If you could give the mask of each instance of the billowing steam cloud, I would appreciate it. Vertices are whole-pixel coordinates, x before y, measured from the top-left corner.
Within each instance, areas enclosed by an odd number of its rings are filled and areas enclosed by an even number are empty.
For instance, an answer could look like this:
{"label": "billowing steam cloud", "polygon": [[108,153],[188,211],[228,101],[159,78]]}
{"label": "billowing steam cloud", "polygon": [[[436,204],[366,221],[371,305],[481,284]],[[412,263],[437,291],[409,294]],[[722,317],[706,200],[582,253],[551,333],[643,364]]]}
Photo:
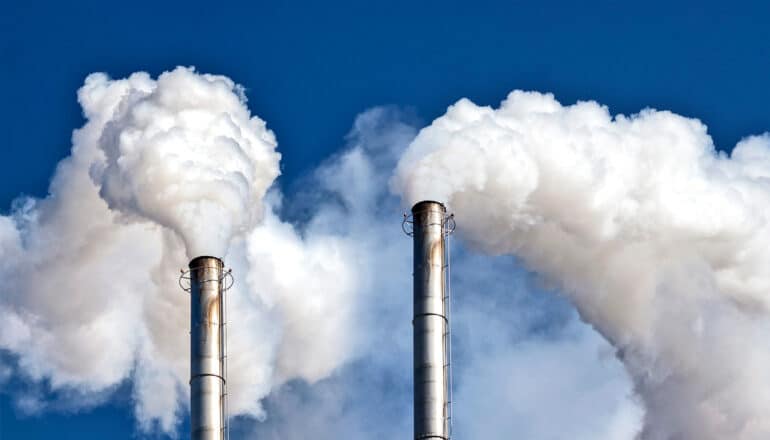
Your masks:
{"label": "billowing steam cloud", "polygon": [[[338,235],[357,256],[346,261],[357,275],[354,299],[357,318],[344,324],[358,340],[353,359],[334,373],[310,386],[294,380],[272,392],[264,401],[268,419],[249,430],[236,429],[233,437],[280,440],[359,438],[408,438],[412,435],[411,276],[411,240],[400,232],[399,222],[403,202],[388,192],[388,182],[399,158],[417,133],[418,124],[408,114],[389,108],[376,108],[359,115],[348,138],[349,148],[320,166],[310,178],[302,181],[300,193],[285,197],[284,216],[299,217],[303,236]],[[575,440],[630,440],[639,429],[640,411],[626,374],[603,338],[577,319],[570,305],[560,297],[542,293],[530,275],[510,257],[492,257],[469,253],[460,241],[452,240],[454,404],[454,438],[524,438],[532,440],[560,439],[566,435]],[[327,327],[339,321],[332,310]],[[308,346],[315,349],[320,340],[310,340]]]}
{"label": "billowing steam cloud", "polygon": [[[149,219],[178,233],[185,242],[189,257],[203,255],[224,256],[233,236],[250,230],[256,225],[262,206],[261,199],[279,173],[279,155],[274,151],[276,144],[274,136],[259,118],[251,116],[240,88],[226,77],[196,74],[187,68],[161,74],[156,82],[146,78],[135,80],[112,105],[111,114],[98,140],[98,146],[104,152],[105,162],[93,164],[92,175],[109,207],[133,216]],[[87,81],[82,94],[87,97],[84,104],[87,115],[92,112],[89,99],[105,92],[108,79],[102,75],[93,75]]]}
{"label": "billowing steam cloud", "polygon": [[[278,172],[276,142],[261,120],[250,115],[239,87],[225,77],[198,74],[191,69],[179,68],[154,79],[142,72],[115,81],[100,73],[89,76],[77,95],[88,122],[73,134],[72,154],[59,164],[46,199],[17,199],[11,215],[0,217],[0,275],[4,281],[0,301],[0,349],[13,354],[17,375],[42,386],[16,403],[26,411],[42,410],[50,393],[71,397],[69,405],[93,406],[130,378],[140,428],[173,432],[187,402],[189,367],[189,300],[177,284],[176,276],[192,254],[224,255],[239,277],[229,294],[229,375],[231,415],[263,416],[260,400],[282,382],[299,378],[313,383],[349,360],[354,342],[346,329],[353,313],[354,275],[346,258],[353,258],[337,238],[317,234],[306,242],[294,229],[274,216],[270,202],[261,199]],[[268,221],[257,222],[264,211]],[[320,343],[309,349],[310,340]]]}
{"label": "billowing steam cloud", "polygon": [[717,153],[703,123],[663,111],[645,110],[633,117],[613,116],[595,101],[563,106],[550,95],[515,91],[496,110],[462,99],[418,135],[401,159],[392,184],[411,203],[425,198],[445,201],[456,214],[461,237],[490,254],[513,254],[565,291],[582,316],[613,344],[647,410],[640,438],[647,440],[700,439],[761,439],[770,437],[770,344],[770,136],[746,138],[728,155]]}
{"label": "billowing steam cloud", "polygon": [[[276,142],[261,120],[251,115],[239,87],[226,78],[180,68],[154,79],[141,72],[116,81],[100,74],[90,76],[78,94],[87,122],[73,134],[72,154],[58,165],[47,198],[19,198],[8,216],[0,216],[0,322],[0,382],[18,376],[31,391],[15,400],[24,411],[42,410],[55,398],[75,406],[92,406],[130,385],[140,429],[173,433],[187,406],[189,300],[176,284],[178,271],[195,254],[223,255],[238,279],[229,296],[229,411],[260,420],[234,423],[233,438],[283,439],[408,438],[411,412],[410,241],[399,234],[400,209],[423,197],[445,201],[458,217],[458,240],[453,247],[456,438],[495,438],[628,440],[640,435],[644,440],[766,438],[770,430],[765,417],[770,406],[767,293],[770,137],[747,138],[727,157],[715,153],[703,124],[665,112],[646,111],[632,118],[614,117],[594,102],[563,107],[549,95],[515,92],[497,111],[462,100],[417,136],[416,123],[393,109],[375,108],[357,117],[346,150],[326,161],[288,197],[270,185],[278,173]],[[518,264],[519,258],[569,296],[581,314],[604,338],[579,321],[567,301],[543,291]],[[516,255],[495,258],[470,251],[463,241],[487,253]],[[387,181],[404,199],[388,192]],[[639,409],[632,386],[644,404]]]}

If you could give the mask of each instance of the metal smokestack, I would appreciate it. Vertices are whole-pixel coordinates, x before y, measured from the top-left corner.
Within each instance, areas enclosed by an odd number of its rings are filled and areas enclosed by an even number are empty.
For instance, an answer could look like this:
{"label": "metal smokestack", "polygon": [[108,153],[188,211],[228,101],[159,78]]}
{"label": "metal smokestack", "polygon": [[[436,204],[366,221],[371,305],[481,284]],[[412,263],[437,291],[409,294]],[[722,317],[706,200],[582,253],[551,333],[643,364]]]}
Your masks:
{"label": "metal smokestack", "polygon": [[450,439],[451,406],[449,313],[448,264],[446,237],[455,226],[451,216],[447,217],[444,205],[434,201],[421,201],[412,208],[411,233],[414,245],[413,288],[414,313],[413,324],[414,368],[414,439]]}
{"label": "metal smokestack", "polygon": [[225,312],[224,293],[233,282],[229,271],[225,272],[223,262],[218,258],[207,256],[200,256],[189,262],[189,272],[184,272],[180,281],[183,288],[190,292],[191,303],[190,360],[190,372],[191,440],[225,440],[227,436],[226,393]]}

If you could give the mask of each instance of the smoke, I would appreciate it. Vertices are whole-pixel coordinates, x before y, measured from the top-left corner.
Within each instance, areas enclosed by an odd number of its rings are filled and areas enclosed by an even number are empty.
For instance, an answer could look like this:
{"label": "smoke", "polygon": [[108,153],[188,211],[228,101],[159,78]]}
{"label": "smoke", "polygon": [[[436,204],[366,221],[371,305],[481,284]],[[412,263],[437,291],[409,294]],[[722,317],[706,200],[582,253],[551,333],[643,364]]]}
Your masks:
{"label": "smoke", "polygon": [[531,269],[568,295],[581,317],[612,343],[646,409],[640,438],[647,440],[692,439],[758,439],[770,436],[770,392],[769,305],[770,277],[770,139],[768,135],[748,138],[738,143],[730,155],[717,152],[702,122],[664,111],[644,110],[635,116],[611,115],[607,108],[590,101],[563,107],[552,95],[515,91],[496,109],[478,106],[463,98],[419,134],[399,161],[391,186],[410,203],[425,199],[445,201],[458,218],[458,231],[464,240],[485,253],[517,255]]}
{"label": "smoke", "polygon": [[224,256],[237,281],[228,295],[229,409],[235,418],[233,438],[329,439],[344,436],[393,438],[411,435],[411,317],[410,240],[400,234],[399,221],[403,207],[423,197],[446,201],[458,220],[457,240],[453,241],[455,433],[458,438],[522,436],[542,440],[564,436],[591,440],[759,438],[769,433],[763,417],[768,407],[766,326],[767,215],[770,136],[745,139],[728,157],[717,153],[700,122],[649,109],[633,117],[615,116],[593,102],[563,107],[549,95],[515,92],[497,111],[462,100],[420,134],[415,118],[391,108],[375,108],[357,117],[344,149],[285,192],[271,184],[278,174],[277,142],[263,122],[249,113],[241,88],[228,79],[179,68],[155,79],[141,72],[120,80],[92,74],[78,94],[87,122],[74,132],[72,153],[58,165],[45,199],[20,198],[0,221],[0,275],[5,282],[0,299],[0,348],[11,360],[0,371],[29,388],[14,397],[23,412],[92,407],[129,388],[140,432],[173,434],[187,411],[189,368],[189,300],[177,285],[178,270],[197,254]]}
{"label": "smoke", "polygon": [[[412,326],[411,239],[400,232],[401,200],[389,192],[387,184],[399,158],[415,136],[419,123],[410,115],[392,108],[375,108],[359,115],[348,138],[348,148],[319,167],[313,176],[299,183],[300,191],[286,197],[282,215],[299,218],[303,235],[336,234],[344,237],[357,256],[349,262],[359,279],[354,299],[358,318],[347,325],[359,340],[352,360],[314,385],[291,380],[265,398],[266,421],[257,424],[241,420],[234,425],[233,437],[282,440],[355,438],[407,438],[412,435]],[[605,341],[588,327],[578,321],[568,303],[536,286],[537,282],[511,258],[490,257],[469,252],[461,242],[452,241],[454,389],[454,438],[502,438],[519,436],[535,440],[559,438],[569,431],[571,438],[590,440],[629,440],[638,429],[640,413],[627,377]]]}
{"label": "smoke", "polygon": [[109,87],[110,82],[105,75],[90,75],[81,91],[81,102],[89,119],[103,115],[109,115],[98,140],[98,148],[104,152],[104,161],[93,164],[91,174],[108,206],[131,217],[150,220],[177,232],[186,244],[188,258],[203,255],[224,256],[232,237],[252,229],[259,219],[262,197],[279,173],[279,154],[275,153],[276,139],[260,118],[250,116],[242,89],[226,77],[196,74],[192,69],[179,68],[162,74],[155,82],[144,76],[135,76],[119,98],[106,103],[101,97]]}
{"label": "smoke", "polygon": [[177,284],[177,276],[192,254],[224,256],[239,280],[228,294],[230,414],[264,418],[261,399],[287,380],[317,381],[351,358],[354,341],[347,331],[355,311],[354,290],[357,278],[348,259],[353,258],[339,238],[317,234],[306,239],[272,212],[280,206],[280,194],[262,198],[278,171],[276,141],[260,119],[250,116],[240,87],[225,77],[199,74],[188,68],[178,68],[154,80],[147,73],[136,73],[124,79],[111,79],[102,73],[89,76],[77,94],[87,122],[73,134],[72,154],[59,164],[44,199],[19,198],[8,216],[0,216],[0,273],[5,281],[0,299],[1,349],[11,357],[15,377],[27,383],[30,391],[16,393],[16,405],[23,413],[51,408],[89,408],[129,384],[139,429],[173,434],[187,410],[189,372],[189,299]]}
{"label": "smoke", "polygon": [[[375,108],[357,117],[344,151],[332,157],[285,196],[275,186],[261,202],[262,219],[251,229],[233,236],[225,262],[232,267],[237,281],[228,295],[229,410],[234,417],[232,438],[330,439],[345,436],[393,438],[410,436],[411,366],[411,241],[400,233],[401,200],[388,192],[387,183],[400,156],[417,133],[415,118],[391,108]],[[117,392],[130,391],[140,433],[174,433],[187,412],[189,368],[189,298],[178,288],[176,274],[188,261],[184,232],[129,204],[111,209],[100,183],[108,173],[105,146],[116,145],[106,133],[126,125],[132,104],[122,103],[130,94],[147,98],[159,85],[142,72],[117,81],[100,75],[90,77],[78,94],[88,122],[74,133],[72,154],[58,165],[47,198],[17,200],[9,216],[0,217],[0,268],[5,283],[0,305],[4,328],[0,338],[2,351],[10,354],[14,379],[26,387],[14,391],[16,406],[21,412],[86,408],[106,402]],[[580,439],[620,440],[629,438],[638,426],[639,410],[630,395],[629,381],[603,340],[577,320],[566,303],[539,290],[513,261],[472,254],[458,243],[454,246],[456,434],[464,438],[509,436],[526,431],[531,439],[554,438],[556,425]],[[183,68],[173,74],[196,77],[195,73]],[[500,404],[491,411],[490,395]],[[136,173],[154,174],[141,166]],[[136,193],[135,199],[154,196]],[[126,182],[139,180],[125,175]]]}

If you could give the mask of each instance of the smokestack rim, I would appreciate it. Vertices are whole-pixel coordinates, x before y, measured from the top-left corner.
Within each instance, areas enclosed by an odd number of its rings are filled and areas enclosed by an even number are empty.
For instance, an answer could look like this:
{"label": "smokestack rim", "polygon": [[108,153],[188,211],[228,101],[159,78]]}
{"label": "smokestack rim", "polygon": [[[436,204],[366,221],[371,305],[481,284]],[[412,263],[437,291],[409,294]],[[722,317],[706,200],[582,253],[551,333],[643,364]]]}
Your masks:
{"label": "smokestack rim", "polygon": [[446,207],[444,203],[433,200],[423,200],[414,204],[411,210],[412,214],[416,214],[422,212],[432,210],[436,210],[434,207],[437,206],[439,207],[438,211],[443,212],[441,213],[446,213]]}
{"label": "smokestack rim", "polygon": [[201,255],[191,259],[188,265],[189,269],[195,269],[199,267],[198,264],[200,261],[207,260],[214,260],[218,262],[219,266],[224,267],[224,263],[222,259],[217,257],[205,255]]}

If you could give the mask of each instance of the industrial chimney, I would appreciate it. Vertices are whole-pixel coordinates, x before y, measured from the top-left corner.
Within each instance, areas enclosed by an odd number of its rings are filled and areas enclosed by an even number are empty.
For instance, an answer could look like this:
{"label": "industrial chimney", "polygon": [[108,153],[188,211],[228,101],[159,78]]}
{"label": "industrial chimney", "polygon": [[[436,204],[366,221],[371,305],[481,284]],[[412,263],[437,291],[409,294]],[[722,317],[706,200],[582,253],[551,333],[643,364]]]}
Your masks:
{"label": "industrial chimney", "polygon": [[224,293],[232,283],[231,271],[225,272],[222,259],[208,256],[201,256],[189,261],[189,271],[184,271],[180,280],[183,289],[189,292],[191,300],[190,363],[190,372],[191,440],[225,440],[227,436],[226,389],[226,355],[225,310]]}
{"label": "industrial chimney", "polygon": [[454,229],[454,222],[451,216],[447,217],[445,205],[434,201],[421,201],[413,206],[411,220],[405,219],[405,231],[413,237],[413,302],[414,396],[414,439],[450,439],[451,409],[449,307],[447,236]]}

